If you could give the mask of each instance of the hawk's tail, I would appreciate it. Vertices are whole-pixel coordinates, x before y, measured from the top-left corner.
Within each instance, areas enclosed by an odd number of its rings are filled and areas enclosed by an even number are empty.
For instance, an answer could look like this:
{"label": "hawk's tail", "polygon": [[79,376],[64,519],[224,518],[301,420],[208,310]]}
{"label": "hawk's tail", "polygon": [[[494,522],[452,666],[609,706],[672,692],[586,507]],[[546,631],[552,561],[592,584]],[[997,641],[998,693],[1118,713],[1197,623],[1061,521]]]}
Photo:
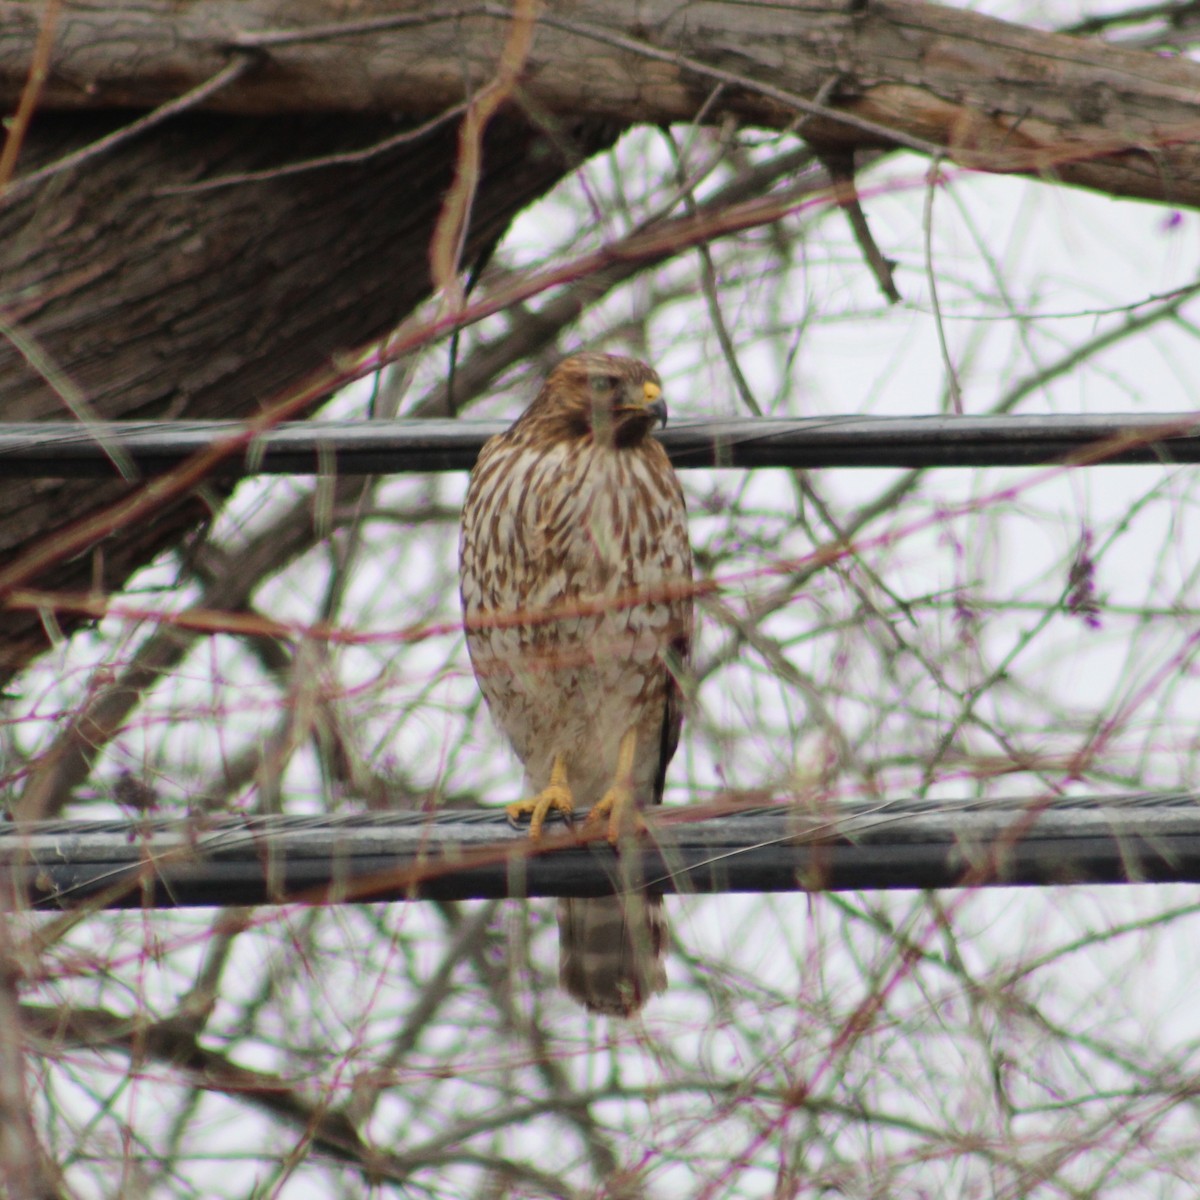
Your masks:
{"label": "hawk's tail", "polygon": [[560,941],[560,986],[589,1009],[610,1016],[630,1017],[636,1014],[651,996],[666,989],[665,951],[669,931],[660,898],[635,892],[595,899],[566,899],[559,901],[558,918]]}

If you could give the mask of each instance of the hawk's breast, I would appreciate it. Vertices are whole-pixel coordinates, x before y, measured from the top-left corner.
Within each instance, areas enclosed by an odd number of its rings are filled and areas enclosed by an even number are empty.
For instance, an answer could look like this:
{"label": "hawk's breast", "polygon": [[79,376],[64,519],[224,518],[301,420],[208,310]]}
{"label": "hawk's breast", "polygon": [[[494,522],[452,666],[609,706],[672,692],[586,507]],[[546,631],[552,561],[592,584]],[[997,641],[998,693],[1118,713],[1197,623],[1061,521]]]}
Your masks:
{"label": "hawk's breast", "polygon": [[554,755],[561,752],[577,764],[573,775],[609,781],[620,736],[637,725],[646,765],[636,773],[650,780],[657,774],[661,727],[670,679],[664,656],[691,633],[691,601],[679,586],[691,581],[691,560],[682,493],[661,447],[652,441],[626,449],[600,448],[583,439],[542,447],[503,436],[487,445],[472,477],[465,510],[461,552],[461,586],[470,655],[489,707],[526,767],[532,786],[543,787]]}

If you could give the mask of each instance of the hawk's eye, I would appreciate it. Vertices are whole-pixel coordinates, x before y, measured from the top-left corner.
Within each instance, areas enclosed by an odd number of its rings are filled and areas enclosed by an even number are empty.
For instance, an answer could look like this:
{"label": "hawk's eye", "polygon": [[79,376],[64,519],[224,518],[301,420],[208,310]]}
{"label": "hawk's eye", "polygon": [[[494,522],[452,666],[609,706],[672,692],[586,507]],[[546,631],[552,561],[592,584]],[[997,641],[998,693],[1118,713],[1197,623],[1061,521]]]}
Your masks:
{"label": "hawk's eye", "polygon": [[617,390],[620,384],[620,378],[615,375],[595,375],[590,378],[593,391],[601,395],[611,395]]}

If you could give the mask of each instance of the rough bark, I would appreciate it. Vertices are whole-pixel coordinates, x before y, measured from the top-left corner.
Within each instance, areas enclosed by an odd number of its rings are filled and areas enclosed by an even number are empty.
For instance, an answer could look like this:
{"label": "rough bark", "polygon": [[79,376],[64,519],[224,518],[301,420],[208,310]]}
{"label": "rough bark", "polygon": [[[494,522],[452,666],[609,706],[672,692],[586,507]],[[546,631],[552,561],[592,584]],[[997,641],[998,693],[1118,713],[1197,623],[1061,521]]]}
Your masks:
{"label": "rough bark", "polygon": [[[703,119],[717,122],[728,116],[776,128],[789,125],[817,98],[858,125],[810,119],[805,133],[847,146],[911,145],[981,169],[1038,174],[1120,195],[1193,205],[1200,202],[1200,64],[1017,26],[978,14],[919,2],[826,0],[802,5],[748,4],[732,0],[576,0],[539,11],[531,55],[520,74],[524,94],[542,110],[562,115],[587,112],[627,122],[690,121],[722,83]],[[341,111],[430,113],[461,100],[493,79],[514,14],[509,3],[426,4],[425,0],[368,0],[350,7],[335,0],[190,0],[65,0],[42,102],[52,106],[154,105],[208,79],[242,49],[262,56],[257,67],[212,97],[209,104],[229,112]],[[42,5],[0,0],[0,98],[14,101],[25,81]]]}
{"label": "rough bark", "polygon": [[[274,119],[206,115],[184,118],[0,206],[0,420],[35,420],[70,415],[47,363],[85,399],[92,413],[110,418],[233,417],[254,413],[279,390],[394,327],[430,290],[429,241],[457,156],[457,132],[453,125],[356,165],[341,165],[192,194],[169,191],[179,185],[368,145],[396,133],[399,126],[383,118],[294,116]],[[464,260],[468,262],[496,239],[516,212],[616,134],[608,121],[583,121],[550,136],[511,116],[490,127]],[[127,492],[123,482],[7,480],[0,476],[0,561]],[[114,531],[91,553],[68,560],[40,577],[45,587],[116,589],[131,571],[202,518],[211,497],[199,497],[161,511],[155,520]],[[95,139],[124,118],[78,113],[40,117],[21,162],[27,170]],[[38,616],[9,610],[0,627],[0,672],[10,673],[48,644]]]}

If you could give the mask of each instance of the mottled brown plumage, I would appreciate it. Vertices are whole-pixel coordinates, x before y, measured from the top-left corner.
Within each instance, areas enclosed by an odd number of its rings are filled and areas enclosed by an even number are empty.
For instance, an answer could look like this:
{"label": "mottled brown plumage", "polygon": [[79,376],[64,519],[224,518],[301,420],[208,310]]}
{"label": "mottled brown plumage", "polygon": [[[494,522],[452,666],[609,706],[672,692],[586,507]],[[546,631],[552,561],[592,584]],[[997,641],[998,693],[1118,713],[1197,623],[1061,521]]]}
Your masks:
{"label": "mottled brown plumage", "polygon": [[[474,469],[464,509],[460,556],[460,581],[470,659],[491,712],[524,765],[531,799],[509,807],[510,817],[529,813],[535,839],[548,812],[588,805],[613,840],[635,829],[637,807],[661,802],[666,767],[677,746],[682,718],[677,675],[689,654],[692,631],[692,561],[683,495],[667,456],[650,431],[666,413],[657,376],[648,366],[630,359],[590,352],[567,359],[554,370],[534,402],[507,432],[487,442]],[[605,899],[565,900],[559,904],[560,980],[569,993],[598,1012],[629,1017],[666,984],[663,956],[667,932],[660,901],[633,891]],[[530,618],[514,625],[512,613]]]}

